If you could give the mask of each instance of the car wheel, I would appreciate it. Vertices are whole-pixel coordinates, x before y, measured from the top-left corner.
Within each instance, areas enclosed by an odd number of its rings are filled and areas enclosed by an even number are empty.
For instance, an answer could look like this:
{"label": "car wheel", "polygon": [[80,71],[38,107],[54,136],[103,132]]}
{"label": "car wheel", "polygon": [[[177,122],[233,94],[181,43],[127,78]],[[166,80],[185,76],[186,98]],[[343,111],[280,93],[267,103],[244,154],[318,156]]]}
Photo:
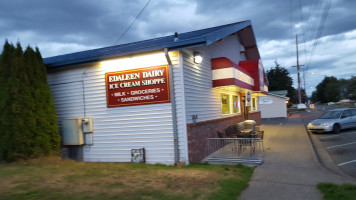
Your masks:
{"label": "car wheel", "polygon": [[341,129],[339,124],[334,124],[333,127],[333,133],[335,134],[339,134],[340,133],[340,129]]}

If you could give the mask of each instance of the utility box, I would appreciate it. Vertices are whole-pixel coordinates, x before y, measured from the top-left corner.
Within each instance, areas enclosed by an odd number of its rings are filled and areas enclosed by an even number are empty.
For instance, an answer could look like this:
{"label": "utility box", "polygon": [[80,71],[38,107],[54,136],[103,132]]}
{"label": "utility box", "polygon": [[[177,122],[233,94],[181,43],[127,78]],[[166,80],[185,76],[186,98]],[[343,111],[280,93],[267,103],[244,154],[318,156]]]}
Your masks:
{"label": "utility box", "polygon": [[76,119],[66,119],[62,120],[62,139],[63,145],[82,145],[84,144],[84,140],[82,128],[82,119],[80,118]]}
{"label": "utility box", "polygon": [[84,136],[84,141],[85,145],[93,145],[93,133],[85,133]]}
{"label": "utility box", "polygon": [[92,117],[88,117],[90,118],[84,118],[82,119],[83,133],[92,133],[93,131],[93,121]]}

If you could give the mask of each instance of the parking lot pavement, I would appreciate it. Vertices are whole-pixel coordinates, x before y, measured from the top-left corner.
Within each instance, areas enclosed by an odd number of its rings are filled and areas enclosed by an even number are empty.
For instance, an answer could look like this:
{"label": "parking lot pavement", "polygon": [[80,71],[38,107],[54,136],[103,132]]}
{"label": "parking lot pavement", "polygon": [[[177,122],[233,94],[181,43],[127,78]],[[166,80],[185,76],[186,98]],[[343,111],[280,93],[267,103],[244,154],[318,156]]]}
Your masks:
{"label": "parking lot pavement", "polygon": [[347,129],[349,130],[344,130],[340,132],[341,133],[336,135],[330,133],[316,134],[316,135],[335,163],[340,169],[352,177],[356,178],[356,129]]}

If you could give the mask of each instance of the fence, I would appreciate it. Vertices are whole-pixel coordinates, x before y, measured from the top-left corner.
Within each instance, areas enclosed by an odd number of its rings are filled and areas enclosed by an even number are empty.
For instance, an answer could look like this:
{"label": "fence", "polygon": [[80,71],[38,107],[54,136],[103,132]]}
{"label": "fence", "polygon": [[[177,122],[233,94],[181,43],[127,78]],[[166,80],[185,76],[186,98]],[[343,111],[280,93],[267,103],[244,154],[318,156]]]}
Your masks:
{"label": "fence", "polygon": [[261,164],[263,161],[263,151],[264,153],[263,140],[260,138],[206,138],[206,155],[205,162],[212,163],[246,163]]}

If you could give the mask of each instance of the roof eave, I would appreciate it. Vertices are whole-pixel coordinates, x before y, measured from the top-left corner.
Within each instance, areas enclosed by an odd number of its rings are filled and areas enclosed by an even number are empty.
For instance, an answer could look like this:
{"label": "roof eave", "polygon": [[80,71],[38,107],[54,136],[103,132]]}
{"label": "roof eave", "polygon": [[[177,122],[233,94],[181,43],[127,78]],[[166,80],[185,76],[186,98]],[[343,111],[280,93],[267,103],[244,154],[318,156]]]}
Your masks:
{"label": "roof eave", "polygon": [[46,59],[44,59],[45,65],[46,63],[47,68],[51,68],[64,67],[74,64],[80,64],[94,62],[103,60],[108,58],[117,57],[125,55],[135,54],[144,52],[153,51],[161,49],[167,48],[171,51],[172,50],[176,50],[186,48],[196,47],[199,46],[206,45],[206,41],[202,38],[198,38],[198,39],[167,44],[163,44],[155,46],[134,49],[125,51],[121,51],[95,56],[78,58],[70,60],[66,60],[62,62],[61,61],[53,62],[46,62]]}
{"label": "roof eave", "polygon": [[207,35],[206,37],[206,41],[207,45],[209,45],[226,37],[232,34],[240,31],[245,28],[252,25],[250,20],[247,20],[234,25],[223,28],[216,31]]}

